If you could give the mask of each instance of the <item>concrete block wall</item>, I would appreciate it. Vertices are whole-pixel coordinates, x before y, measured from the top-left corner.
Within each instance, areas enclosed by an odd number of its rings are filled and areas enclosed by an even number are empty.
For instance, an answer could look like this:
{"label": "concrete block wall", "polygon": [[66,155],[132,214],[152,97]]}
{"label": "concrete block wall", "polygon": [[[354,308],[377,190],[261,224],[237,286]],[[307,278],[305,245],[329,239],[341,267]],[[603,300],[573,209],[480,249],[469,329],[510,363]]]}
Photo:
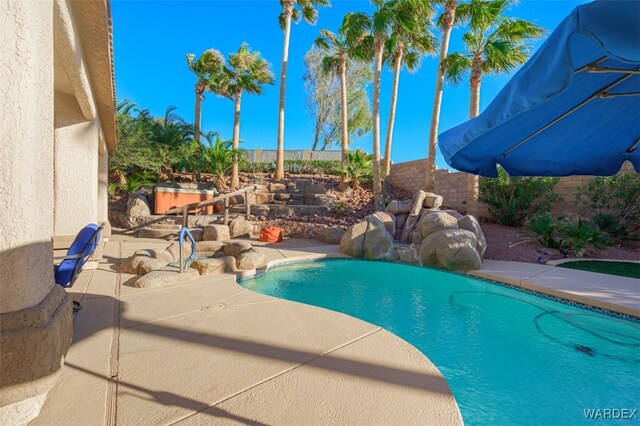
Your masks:
{"label": "concrete block wall", "polygon": [[[467,173],[461,172],[451,172],[446,169],[440,169],[436,171],[435,192],[444,197],[444,206],[464,212],[466,208],[466,181]],[[392,164],[391,169],[391,185],[413,192],[423,189],[424,185],[426,166],[426,159],[421,159],[408,162]],[[579,189],[587,184],[594,177],[590,176],[562,176],[554,188],[554,192],[562,197],[563,201],[555,204],[551,212],[556,215],[565,214],[574,214],[580,212],[581,208],[575,203]],[[479,215],[483,217],[489,217],[487,206],[479,203]],[[620,172],[633,172],[633,168],[626,162]]]}

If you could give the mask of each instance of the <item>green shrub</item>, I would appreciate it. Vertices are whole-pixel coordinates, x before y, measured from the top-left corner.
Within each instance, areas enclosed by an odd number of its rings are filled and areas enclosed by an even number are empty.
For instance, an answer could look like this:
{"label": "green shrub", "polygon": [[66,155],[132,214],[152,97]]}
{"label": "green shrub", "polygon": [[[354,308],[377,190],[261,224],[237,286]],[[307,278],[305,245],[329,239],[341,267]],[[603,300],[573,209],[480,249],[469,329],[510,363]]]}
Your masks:
{"label": "green shrub", "polygon": [[366,153],[358,148],[356,151],[348,151],[345,166],[337,169],[337,174],[348,178],[352,187],[355,188],[359,187],[361,182],[364,180],[373,178],[373,156]]}
{"label": "green shrub", "polygon": [[148,186],[154,184],[156,180],[156,176],[151,173],[145,173],[139,172],[133,174],[127,178],[126,183],[117,185],[118,189],[128,195],[132,193],[138,189],[144,186]]}
{"label": "green shrub", "polygon": [[527,230],[537,236],[539,242],[545,247],[559,250],[565,254],[571,253],[577,257],[581,257],[593,250],[599,250],[611,244],[612,240],[607,234],[601,231],[594,225],[580,216],[579,215],[575,221],[571,221],[564,216],[554,219],[549,212],[539,213],[528,218],[526,226]]}
{"label": "green shrub", "polygon": [[[337,171],[340,166],[340,161],[334,160],[285,160],[284,164],[285,172],[293,174],[317,174],[336,175]],[[240,171],[247,173],[272,173],[275,169],[275,163],[260,162],[254,163],[244,162],[246,163],[240,165]]]}
{"label": "green shrub", "polygon": [[518,226],[522,225],[526,217],[542,211],[549,211],[552,204],[563,199],[552,191],[559,179],[548,177],[509,177],[505,170],[498,167],[498,178],[481,178],[479,186],[479,201],[487,205],[491,215],[500,224],[508,226]]}
{"label": "green shrub", "polygon": [[274,163],[262,162],[242,162],[239,167],[240,172],[249,173],[272,173],[274,170]]}
{"label": "green shrub", "polygon": [[593,220],[597,227],[608,234],[613,238],[620,239],[628,239],[637,238],[640,232],[640,175],[633,173],[628,174],[621,174],[610,177],[597,177],[593,179],[579,190],[577,200],[592,213]]}

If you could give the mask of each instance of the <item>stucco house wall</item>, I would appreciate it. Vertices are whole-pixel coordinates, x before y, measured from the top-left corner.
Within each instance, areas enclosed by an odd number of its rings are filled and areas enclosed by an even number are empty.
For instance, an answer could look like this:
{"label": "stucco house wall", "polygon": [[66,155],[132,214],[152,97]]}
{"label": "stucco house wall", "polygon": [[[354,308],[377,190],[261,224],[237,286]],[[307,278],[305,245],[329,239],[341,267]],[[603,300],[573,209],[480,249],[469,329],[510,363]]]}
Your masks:
{"label": "stucco house wall", "polygon": [[113,74],[110,14],[108,0],[0,0],[0,135],[0,295],[0,425],[24,424],[36,416],[55,380],[71,340],[72,330],[71,302],[64,289],[53,282],[53,236],[75,234],[86,224],[106,219],[107,152],[117,144]]}

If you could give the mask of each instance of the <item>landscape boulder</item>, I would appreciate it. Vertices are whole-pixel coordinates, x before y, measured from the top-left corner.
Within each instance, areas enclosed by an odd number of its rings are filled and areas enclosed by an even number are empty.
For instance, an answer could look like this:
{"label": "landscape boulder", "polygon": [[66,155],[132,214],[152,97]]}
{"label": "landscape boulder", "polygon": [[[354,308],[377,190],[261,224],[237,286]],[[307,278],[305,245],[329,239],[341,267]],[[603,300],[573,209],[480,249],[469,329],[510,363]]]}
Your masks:
{"label": "landscape boulder", "polygon": [[227,240],[231,238],[230,234],[230,230],[229,226],[220,224],[212,224],[204,227],[203,241],[222,241]]}
{"label": "landscape boulder", "polygon": [[340,251],[345,254],[354,257],[361,257],[367,259],[378,259],[393,260],[397,259],[397,254],[393,245],[393,239],[391,235],[387,230],[384,223],[374,216],[368,216],[365,221],[356,224],[350,227],[340,240]]}
{"label": "landscape boulder", "polygon": [[366,217],[374,217],[380,220],[384,224],[386,229],[391,235],[395,234],[396,227],[395,220],[395,215],[392,213],[377,211]]}
{"label": "landscape boulder", "polygon": [[322,229],[319,236],[319,240],[326,243],[335,244],[340,244],[341,239],[343,235],[344,235],[346,231],[340,228],[334,227],[327,227]]}
{"label": "landscape boulder", "polygon": [[242,253],[251,249],[252,249],[252,245],[250,243],[243,241],[232,241],[224,244],[223,250],[226,256],[231,256],[236,258]]}
{"label": "landscape boulder", "polygon": [[476,249],[477,240],[475,236],[472,232],[462,229],[445,229],[428,234],[423,241],[420,247],[419,256],[420,265],[425,266],[435,266],[446,269],[466,272],[480,268],[482,260]]}
{"label": "landscape boulder", "polygon": [[442,206],[443,202],[443,196],[439,195],[433,193],[427,192],[423,202],[423,206],[427,208],[436,210],[440,208]]}
{"label": "landscape boulder", "polygon": [[139,195],[132,199],[131,198],[131,203],[128,202],[129,208],[128,206],[127,215],[131,217],[146,216],[150,216],[151,212],[148,201],[147,197],[143,195]]}
{"label": "landscape boulder", "polygon": [[192,268],[186,268],[182,274],[177,270],[159,270],[153,271],[143,276],[136,280],[133,286],[139,288],[150,288],[163,286],[193,280],[199,277],[199,272]]}
{"label": "landscape boulder", "polygon": [[200,275],[211,275],[229,272],[234,272],[236,269],[236,258],[229,256],[225,256],[218,258],[210,258],[197,260],[191,263],[190,267],[197,270]]}
{"label": "landscape boulder", "polygon": [[243,216],[239,216],[234,219],[230,221],[229,226],[230,234],[231,238],[244,237],[250,237],[253,231],[253,224],[249,221]]}
{"label": "landscape boulder", "polygon": [[435,211],[425,214],[423,214],[415,228],[420,232],[423,237],[426,237],[432,233],[446,229],[453,229],[458,228],[458,222],[454,217],[442,211]]}
{"label": "landscape boulder", "polygon": [[483,256],[486,250],[487,246],[487,242],[480,224],[478,220],[474,216],[468,215],[458,219],[458,224],[459,228],[467,230],[471,232],[475,235],[477,241],[476,248],[478,252],[481,257]]}
{"label": "landscape boulder", "polygon": [[260,266],[264,265],[266,258],[264,254],[254,248],[241,252],[237,257],[236,260],[236,265],[237,269],[242,270],[249,270],[254,269]]}

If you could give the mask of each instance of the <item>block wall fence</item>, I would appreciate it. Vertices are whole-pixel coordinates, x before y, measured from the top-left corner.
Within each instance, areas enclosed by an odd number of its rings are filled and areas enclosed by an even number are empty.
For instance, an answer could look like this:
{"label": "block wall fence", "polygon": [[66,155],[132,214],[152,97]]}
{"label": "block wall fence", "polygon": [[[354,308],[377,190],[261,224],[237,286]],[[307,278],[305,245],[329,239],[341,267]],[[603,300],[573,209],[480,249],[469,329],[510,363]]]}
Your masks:
{"label": "block wall fence", "polygon": [[[466,211],[466,178],[468,174],[463,172],[451,172],[447,169],[438,169],[436,173],[435,186],[435,193],[443,196],[445,207],[461,211]],[[392,164],[391,171],[391,184],[411,192],[415,192],[423,188],[426,169],[426,159],[407,162]],[[578,190],[592,179],[592,176],[568,176],[561,178],[554,188],[554,192],[562,197],[563,201],[555,204],[552,210],[553,214],[574,214],[580,211],[579,206],[575,203]],[[479,203],[479,213],[481,217],[490,217],[486,205]],[[625,163],[622,168],[623,172],[633,171],[633,167],[629,163]]]}

